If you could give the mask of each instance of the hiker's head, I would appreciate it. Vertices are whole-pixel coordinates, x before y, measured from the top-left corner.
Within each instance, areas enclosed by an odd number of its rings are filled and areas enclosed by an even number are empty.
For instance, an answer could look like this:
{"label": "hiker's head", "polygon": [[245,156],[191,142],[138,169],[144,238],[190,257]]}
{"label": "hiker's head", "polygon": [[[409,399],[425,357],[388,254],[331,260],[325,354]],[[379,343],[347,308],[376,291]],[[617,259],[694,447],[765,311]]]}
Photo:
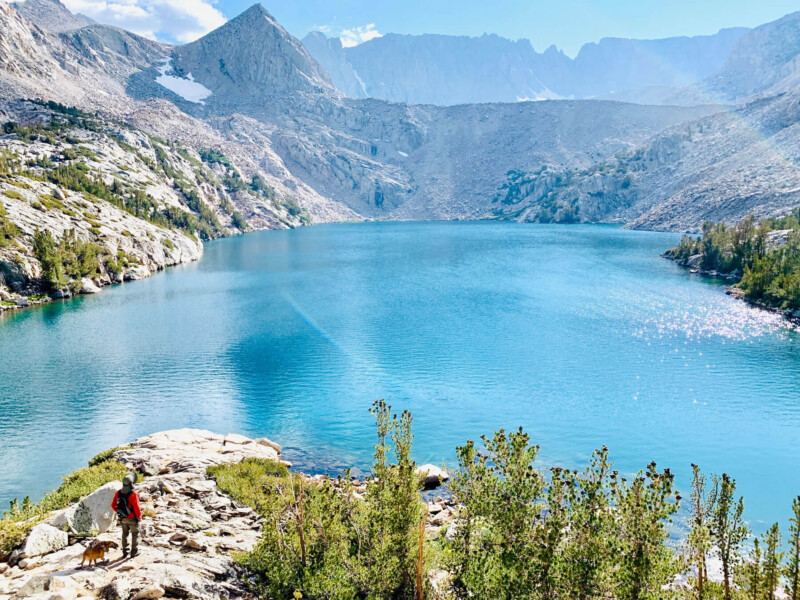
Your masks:
{"label": "hiker's head", "polygon": [[127,473],[124,477],[122,481],[122,490],[126,492],[131,491],[136,480],[136,475],[132,473]]}

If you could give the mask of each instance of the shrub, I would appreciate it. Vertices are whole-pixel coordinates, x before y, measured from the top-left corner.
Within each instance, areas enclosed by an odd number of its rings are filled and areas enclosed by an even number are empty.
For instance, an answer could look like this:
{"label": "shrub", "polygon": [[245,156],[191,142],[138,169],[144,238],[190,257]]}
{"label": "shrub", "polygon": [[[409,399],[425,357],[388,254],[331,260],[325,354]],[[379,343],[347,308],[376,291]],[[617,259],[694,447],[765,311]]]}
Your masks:
{"label": "shrub", "polygon": [[19,230],[14,223],[8,220],[6,210],[3,204],[0,202],[0,247],[4,247],[9,245],[15,237],[19,235]]}
{"label": "shrub", "polygon": [[127,448],[127,446],[118,446],[103,451],[99,453],[91,459],[89,460],[88,465],[89,467],[93,467],[105,462],[109,461],[113,459],[113,455],[118,451]]}
{"label": "shrub", "polygon": [[372,408],[379,429],[373,471],[376,478],[368,483],[366,497],[358,500],[353,496],[348,474],[337,480],[327,478],[320,483],[308,483],[303,476],[289,473],[281,464],[268,461],[248,459],[237,465],[226,465],[210,468],[208,473],[216,479],[220,489],[257,510],[264,520],[263,538],[253,551],[238,556],[237,560],[255,574],[254,591],[267,598],[290,598],[297,589],[307,598],[335,598],[412,599],[415,589],[419,528],[423,520],[423,505],[419,494],[420,481],[411,458],[411,414],[406,412],[399,418],[391,415],[390,408],[382,400]]}
{"label": "shrub", "polygon": [[4,190],[3,193],[6,196],[12,199],[15,199],[19,200],[23,199],[23,196],[18,192],[14,190]]}
{"label": "shrub", "polygon": [[[34,234],[33,245],[33,251],[42,266],[42,280],[47,290],[62,289],[68,285],[70,281],[78,281],[83,277],[98,275],[102,257],[108,254],[106,249],[94,243],[81,240],[77,237],[75,230],[69,230],[64,233],[60,241],[56,241],[49,231],[41,231],[37,228]],[[100,229],[93,228],[98,234]]]}
{"label": "shrub", "polygon": [[456,499],[462,506],[454,539],[447,546],[453,593],[456,598],[535,599],[605,598],[655,600],[674,574],[672,553],[665,544],[670,516],[678,509],[670,471],[657,472],[654,462],[628,482],[611,469],[606,448],[599,449],[583,474],[554,467],[545,472],[533,466],[539,451],[522,429],[507,435],[502,429],[491,438],[483,437],[485,451],[479,452],[472,441],[457,450],[460,468],[451,487]]}

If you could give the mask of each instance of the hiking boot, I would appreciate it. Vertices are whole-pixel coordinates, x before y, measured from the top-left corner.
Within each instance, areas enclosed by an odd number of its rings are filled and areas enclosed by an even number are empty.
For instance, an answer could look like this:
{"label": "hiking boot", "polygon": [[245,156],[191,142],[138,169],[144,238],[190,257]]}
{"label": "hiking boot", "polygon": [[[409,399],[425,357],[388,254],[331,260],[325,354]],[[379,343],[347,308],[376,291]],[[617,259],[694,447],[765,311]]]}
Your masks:
{"label": "hiking boot", "polygon": [[126,550],[125,549],[122,553],[122,558],[124,559],[128,557],[128,551]]}
{"label": "hiking boot", "polygon": [[136,551],[132,551],[130,555],[132,557],[130,558],[135,558],[138,554],[138,550]]}

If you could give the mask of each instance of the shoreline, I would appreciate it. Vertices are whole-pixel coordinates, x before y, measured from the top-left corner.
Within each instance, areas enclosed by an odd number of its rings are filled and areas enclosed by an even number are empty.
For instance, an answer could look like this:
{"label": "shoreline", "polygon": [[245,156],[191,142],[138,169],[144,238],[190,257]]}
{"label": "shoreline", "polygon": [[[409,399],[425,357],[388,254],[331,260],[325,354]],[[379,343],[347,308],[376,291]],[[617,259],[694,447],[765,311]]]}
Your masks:
{"label": "shoreline", "polygon": [[113,278],[106,273],[102,276],[91,278],[86,277],[81,280],[81,288],[75,292],[38,293],[25,295],[24,293],[15,292],[5,287],[0,287],[0,318],[7,312],[18,311],[39,306],[44,306],[58,300],[69,300],[81,296],[89,296],[101,293],[104,288],[147,279],[170,268],[186,265],[200,260],[204,254],[205,242],[197,241],[198,253],[188,255],[181,253],[179,260],[169,263],[157,263],[149,267],[142,264],[129,267]]}
{"label": "shoreline", "polygon": [[[212,468],[252,459],[292,466],[281,458],[282,447],[266,438],[251,439],[239,434],[220,435],[207,430],[185,428],[159,432],[138,438],[128,445],[107,450],[90,461],[90,465],[114,464],[119,469],[138,472],[140,480],[135,484],[143,513],[138,556],[123,561],[118,548],[109,551],[108,562],[88,568],[78,568],[86,545],[98,541],[119,542],[118,522],[109,505],[121,483],[117,476],[70,503],[19,522],[27,530],[7,556],[0,555],[0,597],[20,599],[74,600],[99,596],[108,599],[143,600],[164,597],[255,600],[244,569],[236,560],[236,555],[253,549],[261,541],[264,519],[255,509],[239,502],[218,487]],[[426,500],[428,513],[425,529],[434,531],[455,519],[455,506],[452,500],[438,497]],[[353,497],[364,495],[368,481],[364,478],[351,480]],[[322,482],[326,476],[296,473],[310,484]],[[422,465],[417,472],[427,471],[426,484],[436,471],[434,465]]]}
{"label": "shoreline", "polygon": [[756,300],[747,298],[742,290],[735,286],[741,279],[741,277],[731,273],[720,273],[716,271],[707,271],[695,265],[689,264],[688,259],[677,259],[670,255],[668,251],[661,254],[661,257],[671,261],[680,267],[687,270],[691,273],[714,279],[735,282],[725,288],[725,294],[743,302],[751,307],[782,316],[790,328],[794,330],[800,331],[800,309],[785,309]]}

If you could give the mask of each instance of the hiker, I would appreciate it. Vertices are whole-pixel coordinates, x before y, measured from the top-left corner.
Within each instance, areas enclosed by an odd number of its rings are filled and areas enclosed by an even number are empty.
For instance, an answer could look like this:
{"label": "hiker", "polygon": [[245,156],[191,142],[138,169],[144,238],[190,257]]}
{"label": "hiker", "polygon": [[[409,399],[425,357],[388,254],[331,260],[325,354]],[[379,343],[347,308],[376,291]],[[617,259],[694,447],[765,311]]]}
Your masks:
{"label": "hiker", "polygon": [[122,554],[125,559],[128,555],[128,534],[131,533],[131,551],[130,555],[133,559],[138,553],[138,545],[139,523],[141,519],[141,512],[138,495],[133,489],[133,485],[136,479],[136,475],[132,473],[128,473],[122,480],[122,488],[115,495],[112,501],[111,507],[115,512],[119,518],[122,529]]}

